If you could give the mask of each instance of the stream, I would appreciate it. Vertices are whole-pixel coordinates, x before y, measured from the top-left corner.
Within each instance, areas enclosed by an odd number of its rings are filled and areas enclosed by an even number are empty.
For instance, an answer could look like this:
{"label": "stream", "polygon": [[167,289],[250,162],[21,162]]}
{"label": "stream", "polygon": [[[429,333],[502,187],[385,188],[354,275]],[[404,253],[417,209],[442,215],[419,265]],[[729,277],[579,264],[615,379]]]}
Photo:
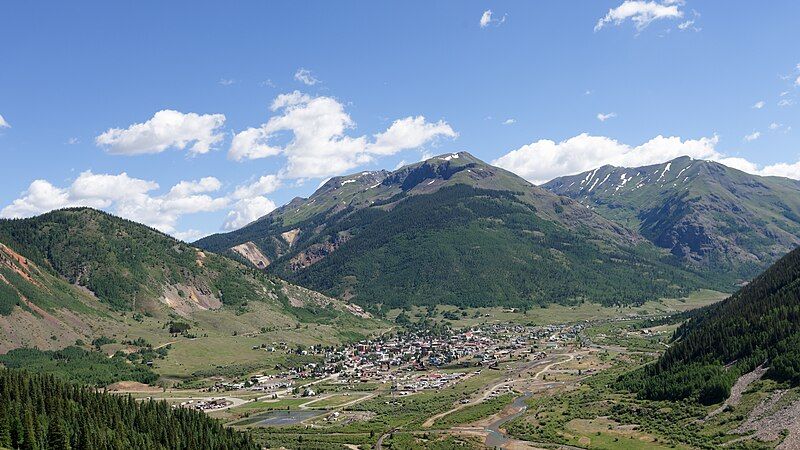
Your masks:
{"label": "stream", "polygon": [[532,392],[525,392],[522,396],[516,397],[511,406],[519,411],[507,417],[497,420],[486,427],[488,434],[486,440],[485,445],[490,448],[500,447],[510,440],[506,435],[506,434],[500,431],[501,426],[508,422],[515,419],[525,413],[527,409],[526,400],[532,396]]}

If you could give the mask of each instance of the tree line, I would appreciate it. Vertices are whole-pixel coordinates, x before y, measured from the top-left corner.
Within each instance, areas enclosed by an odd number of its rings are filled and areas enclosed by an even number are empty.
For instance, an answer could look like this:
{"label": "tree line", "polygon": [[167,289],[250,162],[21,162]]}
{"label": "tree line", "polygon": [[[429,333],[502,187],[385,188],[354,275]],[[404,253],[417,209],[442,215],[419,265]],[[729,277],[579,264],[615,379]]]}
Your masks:
{"label": "tree line", "polygon": [[0,447],[29,450],[138,449],[148,450],[215,449],[226,450],[259,448],[248,435],[226,428],[218,422],[197,411],[171,407],[164,401],[149,401],[138,402],[132,398],[102,393],[78,384],[67,383],[51,375],[32,374],[24,371],[1,369],[0,377]]}

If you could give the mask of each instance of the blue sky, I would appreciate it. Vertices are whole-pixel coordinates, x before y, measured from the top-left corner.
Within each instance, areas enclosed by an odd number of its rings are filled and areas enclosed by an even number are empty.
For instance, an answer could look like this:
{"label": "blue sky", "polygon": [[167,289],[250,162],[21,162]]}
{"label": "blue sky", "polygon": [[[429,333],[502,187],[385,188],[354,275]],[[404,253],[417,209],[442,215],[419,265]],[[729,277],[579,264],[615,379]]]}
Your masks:
{"label": "blue sky", "polygon": [[800,178],[800,51],[800,2],[760,2],[640,1],[540,2],[145,2],[7,2],[0,17],[0,151],[3,157],[0,207],[5,217],[27,216],[66,205],[88,204],[149,224],[186,239],[239,226],[296,196],[308,196],[326,177],[414,162],[427,155],[466,150],[485,160],[502,165],[535,182],[605,164],[632,165],[660,162],[682,154],[717,160],[753,173]]}

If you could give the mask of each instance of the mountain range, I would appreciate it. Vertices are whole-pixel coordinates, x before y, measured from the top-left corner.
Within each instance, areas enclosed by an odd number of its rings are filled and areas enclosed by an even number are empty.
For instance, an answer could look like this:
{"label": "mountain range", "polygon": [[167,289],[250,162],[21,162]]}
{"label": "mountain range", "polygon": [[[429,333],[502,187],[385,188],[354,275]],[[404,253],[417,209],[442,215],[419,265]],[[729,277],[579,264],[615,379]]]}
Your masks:
{"label": "mountain range", "polygon": [[687,265],[724,281],[726,285],[745,282],[763,270],[783,255],[800,245],[800,182],[785,178],[756,176],[713,162],[682,157],[661,164],[632,168],[605,166],[576,175],[557,178],[542,186],[548,190],[574,199],[606,218],[634,230],[659,247],[667,249]]}
{"label": "mountain range", "polygon": [[679,296],[701,284],[700,277],[673,264],[673,257],[624,225],[604,217],[583,204],[534,185],[508,171],[490,165],[465,152],[439,156],[392,171],[363,172],[330,179],[308,198],[299,198],[234,232],[209,236],[194,243],[202,249],[235,257],[300,285],[368,307],[449,304],[468,306],[504,305],[524,307],[589,300],[609,304],[631,304],[666,296]]}

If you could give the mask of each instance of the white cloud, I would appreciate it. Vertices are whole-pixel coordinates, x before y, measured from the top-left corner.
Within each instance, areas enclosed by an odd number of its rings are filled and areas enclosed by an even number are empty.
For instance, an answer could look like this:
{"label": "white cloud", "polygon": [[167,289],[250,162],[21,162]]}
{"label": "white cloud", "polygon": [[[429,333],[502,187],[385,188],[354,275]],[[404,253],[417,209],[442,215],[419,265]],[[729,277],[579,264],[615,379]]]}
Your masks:
{"label": "white cloud", "polygon": [[70,137],[67,141],[66,144],[71,145],[75,145],[79,143],[80,142],[78,138],[74,137]]}
{"label": "white cloud", "polygon": [[492,19],[492,12],[491,10],[488,10],[484,11],[480,19],[480,20],[479,24],[481,28],[483,28],[487,27],[490,23]]}
{"label": "white cloud", "polygon": [[263,87],[275,88],[276,86],[272,80],[270,78],[259,83],[260,86]]}
{"label": "white cloud", "polygon": [[67,187],[58,187],[45,180],[34,180],[22,195],[0,211],[0,217],[11,218],[28,217],[63,207],[85,206],[104,209],[120,216],[149,225],[167,233],[176,233],[175,227],[180,217],[186,214],[215,211],[225,207],[230,203],[226,197],[213,197],[207,194],[219,190],[221,183],[212,176],[192,181],[183,181],[175,185],[164,195],[153,195],[152,192],[160,187],[156,182],[130,177],[125,173],[115,174],[95,174],[90,171],[83,172]]}
{"label": "white cloud", "polygon": [[221,114],[213,114],[199,115],[195,113],[183,113],[172,110],[163,110],[154,114],[152,118],[145,122],[133,124],[126,129],[112,128],[95,138],[97,145],[105,147],[110,154],[135,155],[153,153],[159,153],[171,148],[182,150],[188,148],[189,153],[193,155],[206,153],[224,137],[218,131],[225,123],[225,116]]}
{"label": "white cloud", "polygon": [[763,167],[742,158],[728,156],[716,149],[719,140],[718,136],[684,140],[679,137],[665,137],[660,135],[640,145],[633,147],[604,136],[592,136],[585,133],[557,143],[551,140],[539,140],[508,153],[493,161],[493,164],[511,171],[536,184],[540,184],[560,176],[576,174],[608,164],[623,167],[635,167],[661,163],[682,156],[689,156],[696,159],[712,160],[746,172],[758,175],[774,175],[800,179],[800,161],[794,164],[780,163]]}
{"label": "white cloud", "polygon": [[794,101],[791,99],[784,98],[780,100],[779,99],[778,106],[781,107],[785,107],[790,106],[794,104]]}
{"label": "white cloud", "polygon": [[[286,156],[287,162],[280,175],[289,178],[320,178],[340,174],[357,166],[373,161],[376,156],[392,155],[402,150],[416,148],[431,142],[440,137],[456,137],[457,133],[445,121],[429,122],[422,116],[411,117],[395,120],[387,130],[374,136],[372,142],[365,136],[351,137],[345,133],[356,125],[340,102],[333,98],[324,96],[314,97],[296,91],[279,95],[273,102],[271,108],[276,114],[260,127],[243,130],[234,136],[228,156],[234,160],[256,159],[279,155]],[[291,140],[283,146],[274,142],[281,132],[291,132]]]}
{"label": "white cloud", "polygon": [[678,137],[668,137],[658,136],[636,147],[632,147],[607,137],[589,135],[585,133],[560,142],[545,139],[537,141],[510,152],[495,160],[493,164],[507,169],[537,184],[543,183],[559,176],[578,173],[607,164],[619,166],[638,166],[658,163],[684,155],[705,159],[713,158],[718,155],[714,148],[718,140],[716,136],[694,140],[682,140]]}
{"label": "white cloud", "polygon": [[609,24],[620,25],[627,20],[631,20],[639,32],[656,20],[663,19],[677,19],[683,17],[683,13],[680,9],[681,2],[671,2],[667,1],[660,3],[653,1],[631,0],[626,0],[622,4],[615,8],[609,9],[608,13],[598,21],[593,30],[597,32]]}
{"label": "white cloud", "polygon": [[238,186],[231,196],[234,199],[238,200],[251,198],[271,193],[278,189],[281,185],[281,179],[275,175],[264,175],[254,182],[249,184]]}
{"label": "white cloud", "polygon": [[793,164],[789,163],[776,163],[762,167],[743,158],[734,157],[718,159],[718,162],[745,172],[762,176],[777,176],[795,179],[800,179],[800,161]]}
{"label": "white cloud", "polygon": [[294,75],[295,80],[299,81],[307,85],[312,86],[319,83],[321,81],[315,77],[310,70],[303,68],[299,68]]}
{"label": "white cloud", "polygon": [[775,122],[773,122],[768,126],[769,130],[774,132],[777,131],[781,130],[785,133],[787,133],[791,130],[791,126],[786,126],[783,124]]}
{"label": "white cloud", "polygon": [[753,105],[752,108],[757,109],[762,109],[765,105],[766,103],[764,102],[766,101],[760,100]]}
{"label": "white cloud", "polygon": [[417,148],[438,137],[447,137],[454,138],[458,135],[447,123],[441,120],[435,123],[427,122],[424,115],[395,120],[387,130],[374,136],[374,142],[367,145],[365,151],[370,154],[379,155],[391,155],[407,149]]}
{"label": "white cloud", "polygon": [[198,230],[192,229],[181,231],[172,233],[172,236],[182,241],[187,242],[193,242],[199,239],[208,235],[209,234]]}
{"label": "white cloud", "polygon": [[506,119],[503,123],[503,125],[511,125],[517,122],[516,121],[514,118],[508,118],[510,119]]}
{"label": "white cloud", "polygon": [[761,133],[757,131],[755,131],[745,136],[744,139],[745,141],[750,142],[758,139],[761,135]]}
{"label": "white cloud", "polygon": [[798,76],[794,82],[795,86],[800,86],[800,76]]}
{"label": "white cloud", "polygon": [[9,128],[11,127],[9,123],[5,120],[3,116],[0,113],[0,128]]}
{"label": "white cloud", "polygon": [[602,113],[598,113],[596,117],[599,121],[604,122],[609,119],[617,117],[617,115],[614,111],[610,113],[604,114]]}
{"label": "white cloud", "polygon": [[223,86],[228,86],[232,85],[236,83],[236,80],[227,78],[221,78],[217,83]]}
{"label": "white cloud", "polygon": [[240,228],[269,213],[276,208],[275,203],[262,195],[257,197],[249,198],[240,200],[234,204],[234,208],[227,214],[223,227],[226,230],[232,230]]}
{"label": "white cloud", "polygon": [[679,30],[686,30],[693,26],[695,22],[694,20],[688,20],[681,23],[677,26]]}
{"label": "white cloud", "polygon": [[482,13],[479,23],[480,28],[485,28],[489,26],[489,25],[493,23],[497,26],[502,25],[506,21],[507,15],[504,14],[500,19],[493,18],[493,13],[491,10],[487,10]]}

